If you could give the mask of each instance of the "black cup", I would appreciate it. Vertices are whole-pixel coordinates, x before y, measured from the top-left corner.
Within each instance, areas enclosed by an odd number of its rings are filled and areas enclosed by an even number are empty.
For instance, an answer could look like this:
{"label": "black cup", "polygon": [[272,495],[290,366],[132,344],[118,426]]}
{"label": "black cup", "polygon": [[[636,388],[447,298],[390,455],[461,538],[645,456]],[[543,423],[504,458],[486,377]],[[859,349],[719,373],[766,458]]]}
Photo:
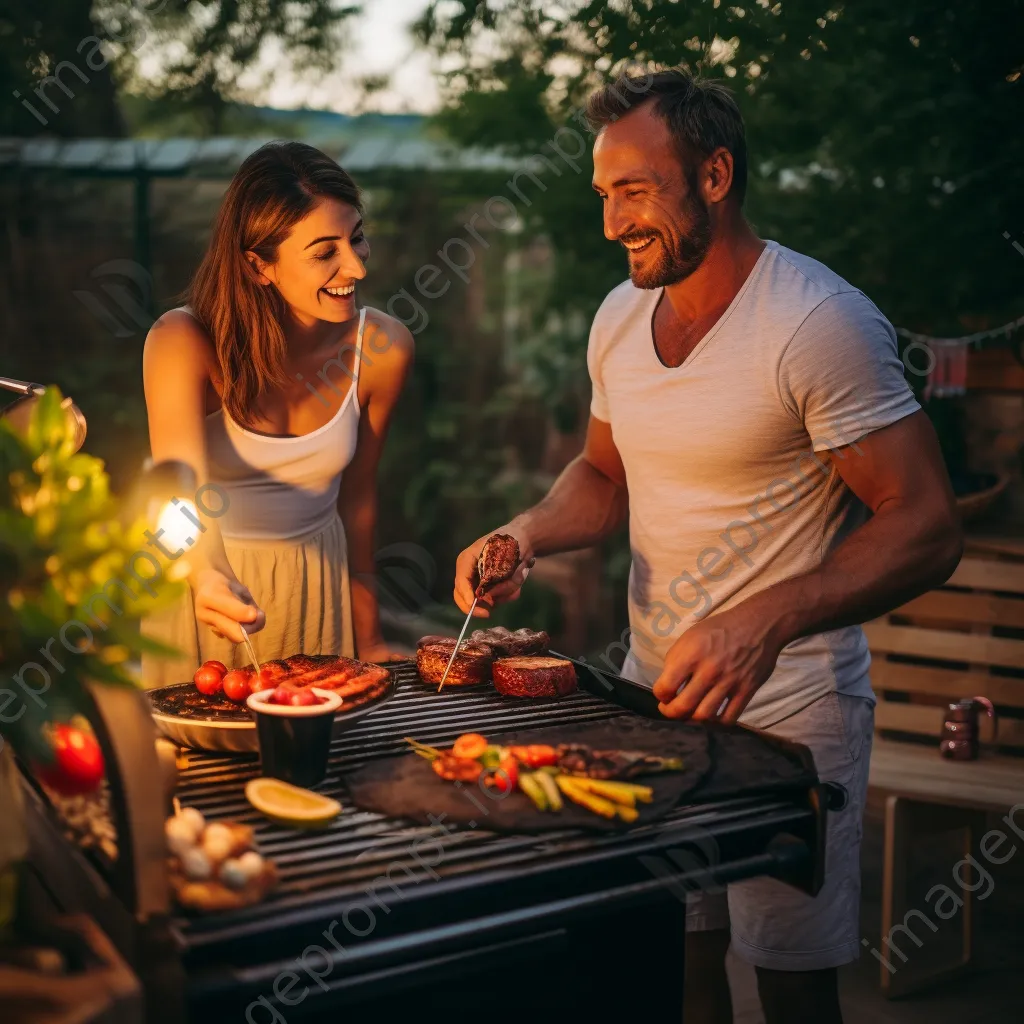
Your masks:
{"label": "black cup", "polygon": [[325,779],[334,718],[341,706],[341,699],[335,692],[313,688],[312,692],[318,697],[325,698],[321,704],[295,707],[267,702],[274,689],[264,690],[250,696],[246,703],[255,715],[263,774],[307,789]]}

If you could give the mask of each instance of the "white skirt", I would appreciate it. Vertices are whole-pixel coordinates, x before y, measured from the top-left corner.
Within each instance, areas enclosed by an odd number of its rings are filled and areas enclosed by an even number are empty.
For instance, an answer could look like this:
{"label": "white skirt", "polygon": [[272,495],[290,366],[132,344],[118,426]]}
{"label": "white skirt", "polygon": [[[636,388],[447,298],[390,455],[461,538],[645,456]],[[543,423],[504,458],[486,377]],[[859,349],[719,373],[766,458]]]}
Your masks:
{"label": "white skirt", "polygon": [[[346,537],[340,518],[335,516],[331,523],[315,533],[286,541],[225,540],[226,555],[237,579],[245,585],[266,615],[266,626],[250,638],[260,663],[298,653],[355,655]],[[142,657],[142,680],[146,689],[190,680],[199,665],[208,660],[220,660],[230,669],[251,664],[244,646],[221,637],[196,619],[190,591],[172,606],[144,620],[143,633],[180,650],[179,658]]]}

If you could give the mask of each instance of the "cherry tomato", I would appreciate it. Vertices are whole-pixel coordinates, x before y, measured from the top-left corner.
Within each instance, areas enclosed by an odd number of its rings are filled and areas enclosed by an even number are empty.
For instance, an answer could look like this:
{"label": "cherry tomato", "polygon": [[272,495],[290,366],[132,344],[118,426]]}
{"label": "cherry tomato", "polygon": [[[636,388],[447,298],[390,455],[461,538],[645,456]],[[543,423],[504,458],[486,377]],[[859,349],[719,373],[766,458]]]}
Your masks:
{"label": "cherry tomato", "polygon": [[485,737],[479,734],[469,733],[458,737],[452,748],[453,755],[457,757],[475,759],[481,756],[487,748],[487,741]]}
{"label": "cherry tomato", "polygon": [[290,700],[291,706],[298,707],[312,706],[323,702],[308,688],[300,688],[293,693]]}
{"label": "cherry tomato", "polygon": [[244,702],[251,692],[250,683],[250,673],[245,670],[231,670],[223,677],[223,692],[227,698],[238,703]]}
{"label": "cherry tomato", "polygon": [[288,684],[282,684],[275,689],[269,699],[270,703],[282,705],[289,705],[291,702],[291,697],[295,692],[295,688]]}
{"label": "cherry tomato", "polygon": [[88,794],[97,789],[105,774],[105,766],[102,752],[94,736],[87,732],[67,724],[58,724],[52,728],[52,741],[54,760],[52,764],[36,766],[36,774],[43,782],[62,795],[70,796]]}
{"label": "cherry tomato", "polygon": [[211,696],[220,692],[223,685],[224,674],[209,665],[203,665],[196,672],[193,678],[195,685],[200,693]]}
{"label": "cherry tomato", "polygon": [[214,669],[222,676],[226,674],[228,670],[225,664],[216,660],[208,660],[200,667],[207,669]]}

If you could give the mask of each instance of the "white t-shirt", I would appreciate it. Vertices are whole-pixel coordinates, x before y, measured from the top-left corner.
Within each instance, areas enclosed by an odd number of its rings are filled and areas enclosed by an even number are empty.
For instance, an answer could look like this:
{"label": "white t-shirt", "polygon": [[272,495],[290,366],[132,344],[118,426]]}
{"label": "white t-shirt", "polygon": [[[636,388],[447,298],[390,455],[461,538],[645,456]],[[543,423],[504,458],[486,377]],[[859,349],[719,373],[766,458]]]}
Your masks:
{"label": "white t-shirt", "polygon": [[[663,289],[639,290],[627,280],[608,295],[595,317],[589,341],[588,365],[593,387],[592,415],[609,423],[625,468],[629,497],[632,562],[629,585],[630,648],[622,674],[651,686],[672,643],[693,623],[784,580],[814,570],[846,534],[866,520],[867,510],[845,485],[827,453],[911,414],[920,407],[905,380],[892,326],[866,296],[818,262],[770,241],[725,313],[678,368],[665,367],[653,344],[652,317]],[[767,728],[832,690],[871,697],[868,649],[860,626],[797,639],[785,648],[771,677],[755,695],[740,721]],[[855,445],[845,457],[860,458]]]}

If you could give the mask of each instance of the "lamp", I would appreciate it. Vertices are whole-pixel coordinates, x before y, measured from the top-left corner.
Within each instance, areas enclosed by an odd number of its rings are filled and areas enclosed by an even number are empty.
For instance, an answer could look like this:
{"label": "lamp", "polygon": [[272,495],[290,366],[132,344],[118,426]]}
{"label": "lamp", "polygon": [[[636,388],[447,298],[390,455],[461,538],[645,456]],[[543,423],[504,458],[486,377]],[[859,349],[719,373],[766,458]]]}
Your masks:
{"label": "lamp", "polygon": [[[46,389],[43,385],[0,376],[0,389],[12,392],[20,396],[5,407],[0,408],[0,417],[12,423],[19,432],[24,432],[28,427],[34,408]],[[76,453],[81,449],[86,439],[87,427],[85,418],[81,411],[70,398],[63,398],[62,406],[72,428]]]}
{"label": "lamp", "polygon": [[152,532],[151,540],[163,549],[181,551],[194,546],[204,529],[196,506],[197,476],[191,465],[179,460],[167,460],[155,462],[149,457],[143,464],[142,470],[125,508],[126,519],[132,521],[143,518]]}

